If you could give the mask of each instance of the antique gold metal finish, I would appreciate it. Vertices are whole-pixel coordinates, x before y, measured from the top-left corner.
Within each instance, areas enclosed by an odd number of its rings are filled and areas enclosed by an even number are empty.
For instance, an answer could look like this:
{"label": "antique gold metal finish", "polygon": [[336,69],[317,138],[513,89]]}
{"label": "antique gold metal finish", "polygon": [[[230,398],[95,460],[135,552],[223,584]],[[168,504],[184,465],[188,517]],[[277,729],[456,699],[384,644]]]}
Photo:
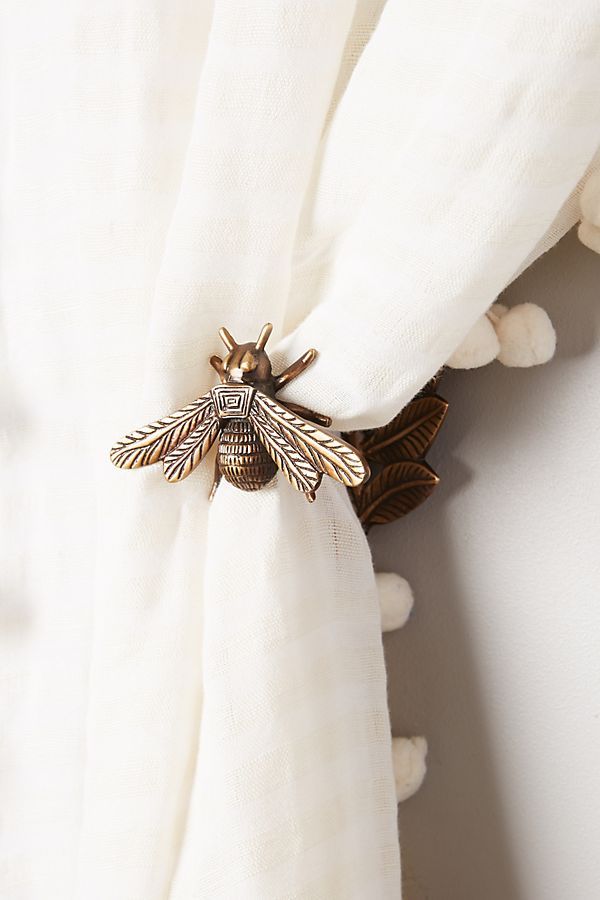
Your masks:
{"label": "antique gold metal finish", "polygon": [[309,502],[313,502],[324,473],[350,488],[356,488],[369,477],[369,468],[360,452],[354,446],[315,426],[330,427],[331,421],[328,417],[298,405],[275,400],[275,394],[303,372],[317,357],[315,349],[309,350],[277,376],[273,375],[270,360],[264,349],[272,331],[272,324],[266,323],[256,342],[238,344],[226,328],[220,328],[219,334],[228,352],[224,358],[213,356],[209,362],[219,375],[221,384],[183,408],[128,435],[114,445],[110,453],[111,460],[118,468],[135,468],[163,461],[164,475],[172,483],[188,476],[203,458],[220,434],[211,498],[222,477],[241,490],[255,491],[270,483],[279,469],[294,488],[303,494]]}
{"label": "antique gold metal finish", "polygon": [[372,471],[370,479],[349,489],[353,505],[366,532],[374,524],[387,524],[409,513],[428,498],[439,482],[439,477],[425,461],[425,457],[443,424],[449,404],[436,393],[443,370],[432,379],[400,413],[385,426],[373,430],[352,432],[343,436],[367,458]]}

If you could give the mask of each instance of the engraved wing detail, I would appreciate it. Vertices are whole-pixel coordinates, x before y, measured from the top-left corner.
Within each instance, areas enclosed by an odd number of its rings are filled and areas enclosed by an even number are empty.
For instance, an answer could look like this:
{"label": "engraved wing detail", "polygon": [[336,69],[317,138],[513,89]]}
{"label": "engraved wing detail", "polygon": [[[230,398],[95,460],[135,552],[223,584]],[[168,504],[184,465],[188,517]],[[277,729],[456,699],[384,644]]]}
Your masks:
{"label": "engraved wing detail", "polygon": [[323,475],[305,456],[299,449],[281,434],[281,430],[272,423],[270,415],[255,404],[250,417],[254,428],[261,442],[277,466],[296,490],[306,494],[312,494],[319,486]]}
{"label": "engraved wing detail", "polygon": [[162,459],[180,444],[202,423],[207,419],[215,417],[214,405],[210,393],[165,417],[127,435],[115,444],[110,451],[110,458],[114,465],[120,468],[130,469],[153,464]]}
{"label": "engraved wing detail", "polygon": [[[250,415],[251,420],[269,454],[295,488],[306,493],[315,490],[320,481],[321,474],[326,474],[348,487],[354,487],[360,484],[368,477],[369,471],[367,464],[352,446],[294,414],[269,396],[257,390]],[[315,485],[315,472],[319,476]]]}
{"label": "engraved wing detail", "polygon": [[167,454],[164,460],[164,474],[167,481],[172,482],[181,481],[191,473],[201,461],[212,445],[220,430],[220,424],[217,417],[214,415],[203,420],[188,436],[185,440]]}

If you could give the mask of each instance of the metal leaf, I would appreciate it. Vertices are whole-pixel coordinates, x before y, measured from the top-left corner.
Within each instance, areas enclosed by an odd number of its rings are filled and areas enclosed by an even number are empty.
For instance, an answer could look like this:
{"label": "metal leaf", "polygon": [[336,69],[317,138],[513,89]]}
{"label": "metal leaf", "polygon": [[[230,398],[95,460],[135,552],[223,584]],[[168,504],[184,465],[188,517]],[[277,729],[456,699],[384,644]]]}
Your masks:
{"label": "metal leaf", "polygon": [[407,460],[389,465],[358,491],[352,491],[352,499],[361,522],[366,529],[375,524],[387,524],[409,513],[427,499],[439,482],[437,474],[426,463]]}
{"label": "metal leaf", "polygon": [[415,398],[436,393],[446,372],[446,366],[442,366],[437,372],[415,396]]}
{"label": "metal leaf", "polygon": [[368,459],[384,464],[397,462],[408,459],[415,460],[423,458],[431,446],[446,416],[448,403],[436,394],[415,398],[393,419],[386,425],[367,433],[361,448]]}

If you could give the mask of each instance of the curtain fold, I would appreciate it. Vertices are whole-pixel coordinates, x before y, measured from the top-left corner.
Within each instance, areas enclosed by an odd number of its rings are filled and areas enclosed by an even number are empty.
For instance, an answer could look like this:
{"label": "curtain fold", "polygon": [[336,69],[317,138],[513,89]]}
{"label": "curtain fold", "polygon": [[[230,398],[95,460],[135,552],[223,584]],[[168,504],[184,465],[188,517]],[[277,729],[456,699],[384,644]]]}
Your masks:
{"label": "curtain fold", "polygon": [[[399,888],[396,816],[379,620],[368,548],[342,489],[328,505],[323,498],[316,520],[302,497],[271,490],[270,512],[266,493],[242,498],[223,485],[207,521],[209,462],[162,505],[162,484],[148,493],[145,472],[137,494],[123,509],[119,473],[106,470],[105,496],[111,497],[98,517],[99,545],[108,544],[96,602],[101,609],[95,626],[78,897],[110,896],[122,882],[127,852],[127,895],[163,896],[173,871],[172,897],[301,896],[305,885],[340,885],[336,890],[394,896]],[[150,315],[145,367],[145,406],[155,416],[206,391],[213,381],[206,360],[218,348],[217,327],[225,322],[240,340],[252,339],[267,318],[281,331],[298,220],[354,12],[354,3],[331,3],[317,13],[312,3],[249,5],[221,2],[215,5],[177,201],[169,224]],[[159,504],[160,521],[148,526],[152,503]],[[236,622],[238,595],[244,597],[244,622]],[[119,526],[114,528],[108,508],[118,506]],[[337,564],[331,546],[338,542],[344,551]],[[140,533],[149,532],[150,544],[140,549]],[[351,620],[359,600],[360,630]],[[162,716],[156,708],[175,694]],[[120,809],[116,829],[108,810]],[[149,571],[143,560],[150,549],[153,562]],[[227,731],[220,718],[237,723]],[[153,790],[143,791],[150,772]],[[171,662],[157,667],[157,654]],[[297,716],[285,709],[288,696]],[[362,641],[362,666],[355,658]],[[366,863],[358,879],[359,859]]]}
{"label": "curtain fold", "polygon": [[210,511],[204,590],[204,639],[202,649],[204,700],[198,754],[186,836],[171,897],[242,897],[394,897],[399,890],[396,806],[390,759],[390,733],[378,611],[368,547],[344,491],[325,485],[319,491],[319,515],[300,497],[274,486],[249,496],[225,484]]}
{"label": "curtain fold", "polygon": [[[282,358],[293,357],[310,343],[321,349],[321,362],[289,389],[289,398],[328,408],[340,428],[372,427],[390,419],[449,357],[479,315],[485,311],[526,262],[547,249],[577,220],[572,195],[596,153],[600,139],[598,8],[594,2],[513,5],[500,2],[439,4],[434,0],[409,7],[400,0],[388,0],[373,37],[358,62],[331,124],[313,194],[308,198],[297,243],[289,327],[294,330],[280,346]],[[306,319],[300,305],[307,294],[315,308]]]}

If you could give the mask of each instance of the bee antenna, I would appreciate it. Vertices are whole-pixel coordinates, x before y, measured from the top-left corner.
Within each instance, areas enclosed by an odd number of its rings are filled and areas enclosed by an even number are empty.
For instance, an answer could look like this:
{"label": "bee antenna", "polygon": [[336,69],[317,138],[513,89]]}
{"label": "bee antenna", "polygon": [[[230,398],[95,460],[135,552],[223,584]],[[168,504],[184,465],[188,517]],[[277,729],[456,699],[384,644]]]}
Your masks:
{"label": "bee antenna", "polygon": [[238,344],[230,333],[224,326],[219,329],[219,335],[225,346],[228,351],[232,350],[238,346]]}
{"label": "bee antenna", "polygon": [[266,323],[263,327],[261,331],[257,341],[255,345],[255,350],[263,350],[271,334],[274,326],[270,323]]}

